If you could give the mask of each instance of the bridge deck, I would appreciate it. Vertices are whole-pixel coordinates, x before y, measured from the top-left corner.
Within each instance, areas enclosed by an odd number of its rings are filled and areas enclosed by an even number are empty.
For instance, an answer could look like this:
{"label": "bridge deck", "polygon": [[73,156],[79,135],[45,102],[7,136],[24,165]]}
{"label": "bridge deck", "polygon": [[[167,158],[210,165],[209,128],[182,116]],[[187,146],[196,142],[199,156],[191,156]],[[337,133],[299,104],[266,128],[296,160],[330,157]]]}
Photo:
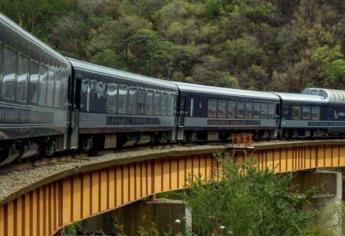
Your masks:
{"label": "bridge deck", "polygon": [[[181,189],[187,187],[189,175],[198,176],[206,179],[213,178],[218,169],[218,164],[213,155],[214,153],[232,150],[233,146],[229,144],[214,144],[210,145],[191,145],[181,146],[175,145],[159,147],[132,149],[114,153],[109,153],[95,157],[88,157],[82,154],[69,159],[67,158],[37,161],[33,167],[27,164],[8,167],[0,170],[0,235],[49,235],[63,226],[116,208],[159,192]],[[258,169],[268,168],[276,172],[286,172],[317,168],[345,166],[345,140],[311,140],[309,141],[292,141],[284,142],[278,141],[254,143],[254,149],[241,149],[233,156],[238,162],[250,157],[257,161]]]}

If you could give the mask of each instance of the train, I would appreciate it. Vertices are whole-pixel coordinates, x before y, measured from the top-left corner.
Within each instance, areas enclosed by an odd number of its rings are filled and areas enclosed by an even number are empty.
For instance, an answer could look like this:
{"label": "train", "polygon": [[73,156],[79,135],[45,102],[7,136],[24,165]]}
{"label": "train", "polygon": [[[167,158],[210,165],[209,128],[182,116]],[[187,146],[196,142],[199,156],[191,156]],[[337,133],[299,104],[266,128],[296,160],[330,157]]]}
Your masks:
{"label": "train", "polygon": [[39,155],[50,156],[60,152],[89,151],[104,149],[114,149],[139,145],[152,145],[174,143],[187,143],[221,141],[229,141],[233,134],[246,132],[252,134],[256,140],[343,137],[345,133],[345,91],[320,88],[307,88],[300,93],[265,92],[225,88],[157,79],[106,67],[63,56],[24,30],[4,15],[0,15],[0,166]]}

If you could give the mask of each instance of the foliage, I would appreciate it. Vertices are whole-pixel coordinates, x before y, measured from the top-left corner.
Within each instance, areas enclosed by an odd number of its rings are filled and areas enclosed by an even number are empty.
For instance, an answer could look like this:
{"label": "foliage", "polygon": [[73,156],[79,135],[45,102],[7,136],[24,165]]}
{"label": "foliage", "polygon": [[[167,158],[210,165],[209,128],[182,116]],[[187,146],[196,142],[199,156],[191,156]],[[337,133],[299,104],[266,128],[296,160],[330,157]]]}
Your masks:
{"label": "foliage", "polygon": [[38,37],[66,55],[117,68],[160,78],[248,89],[298,91],[308,86],[340,88],[345,85],[345,59],[344,55],[345,43],[345,2],[338,0],[325,1],[299,0],[173,0],[121,0],[65,0],[59,1],[37,0],[0,0],[0,10]]}
{"label": "foliage", "polygon": [[222,157],[220,168],[222,172],[218,181],[214,180],[206,181],[200,180],[191,182],[191,190],[182,192],[179,197],[185,199],[193,214],[193,233],[196,235],[299,235],[307,235],[309,228],[305,227],[311,224],[316,212],[308,208],[310,199],[313,194],[309,193],[304,198],[290,192],[290,187],[292,175],[277,175],[269,171],[259,171],[254,167],[253,163],[247,163],[237,164],[233,163],[229,157]]}

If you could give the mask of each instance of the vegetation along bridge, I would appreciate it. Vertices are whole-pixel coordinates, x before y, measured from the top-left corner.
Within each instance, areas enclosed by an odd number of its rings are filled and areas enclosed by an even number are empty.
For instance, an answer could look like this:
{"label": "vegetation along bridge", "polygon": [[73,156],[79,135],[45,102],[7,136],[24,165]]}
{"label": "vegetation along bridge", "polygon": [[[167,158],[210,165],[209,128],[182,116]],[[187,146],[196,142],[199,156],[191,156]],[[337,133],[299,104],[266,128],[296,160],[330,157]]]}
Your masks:
{"label": "vegetation along bridge", "polygon": [[[73,158],[62,158],[51,161],[44,160],[38,165],[12,167],[1,170],[0,193],[0,236],[19,235],[28,235],[41,236],[54,234],[59,231],[62,227],[87,218],[118,208],[135,201],[161,192],[182,189],[186,187],[188,176],[200,176],[205,179],[210,179],[219,167],[213,153],[235,150],[231,144],[223,145],[207,145],[175,146],[133,149],[116,153],[109,153],[95,157],[89,157],[81,155]],[[248,158],[253,158],[257,163],[259,169],[268,168],[278,173],[292,172],[317,168],[345,167],[345,142],[341,140],[326,140],[314,141],[300,141],[256,143],[251,149],[242,149],[232,156],[238,161],[242,161]]]}

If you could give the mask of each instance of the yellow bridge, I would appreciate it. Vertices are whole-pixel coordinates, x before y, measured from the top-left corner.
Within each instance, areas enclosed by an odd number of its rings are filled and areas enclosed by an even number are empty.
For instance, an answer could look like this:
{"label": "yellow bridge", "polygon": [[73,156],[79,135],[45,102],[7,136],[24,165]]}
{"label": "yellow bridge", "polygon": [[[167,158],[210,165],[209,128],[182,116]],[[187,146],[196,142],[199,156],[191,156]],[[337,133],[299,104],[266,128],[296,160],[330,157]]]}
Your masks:
{"label": "yellow bridge", "polygon": [[[67,158],[46,166],[47,172],[41,173],[40,167],[31,167],[21,171],[14,170],[0,174],[0,236],[22,235],[41,236],[51,235],[59,231],[62,227],[87,218],[115,209],[160,192],[177,190],[187,187],[187,177],[192,176],[199,176],[205,179],[210,179],[218,168],[218,164],[214,154],[218,152],[233,151],[232,145],[198,145],[196,146],[175,146],[148,148],[117,153],[110,153],[97,157]],[[322,140],[320,141],[299,141],[256,143],[252,149],[243,149],[234,153],[234,158],[238,161],[242,161],[247,158],[253,158],[257,161],[258,169],[268,168],[278,173],[291,172],[316,168],[345,167],[345,140]],[[13,178],[13,174],[18,184],[6,185],[8,178]],[[31,179],[30,176],[36,171],[36,177]]]}

